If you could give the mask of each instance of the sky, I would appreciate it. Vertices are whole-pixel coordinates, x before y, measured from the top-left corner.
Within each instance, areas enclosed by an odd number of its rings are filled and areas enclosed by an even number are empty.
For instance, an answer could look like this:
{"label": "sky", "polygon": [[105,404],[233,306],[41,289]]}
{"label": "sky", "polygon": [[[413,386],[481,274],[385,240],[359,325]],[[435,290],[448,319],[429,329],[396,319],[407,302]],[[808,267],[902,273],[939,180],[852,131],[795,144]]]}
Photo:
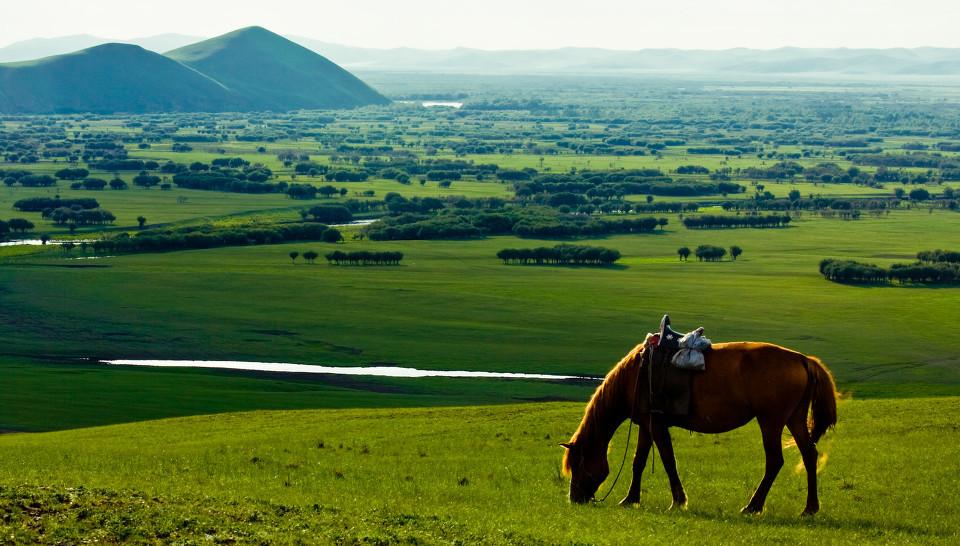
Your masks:
{"label": "sky", "polygon": [[256,2],[233,0],[2,0],[0,7],[0,47],[29,38],[87,34],[118,40],[170,33],[210,37],[246,26],[259,25],[278,33],[348,45],[380,48],[404,46],[431,49],[466,47],[485,49],[546,49],[569,46],[619,49],[668,48],[699,49],[802,47],[960,47],[960,33],[955,29],[960,11],[959,0],[481,0],[466,2],[451,0],[269,0]]}

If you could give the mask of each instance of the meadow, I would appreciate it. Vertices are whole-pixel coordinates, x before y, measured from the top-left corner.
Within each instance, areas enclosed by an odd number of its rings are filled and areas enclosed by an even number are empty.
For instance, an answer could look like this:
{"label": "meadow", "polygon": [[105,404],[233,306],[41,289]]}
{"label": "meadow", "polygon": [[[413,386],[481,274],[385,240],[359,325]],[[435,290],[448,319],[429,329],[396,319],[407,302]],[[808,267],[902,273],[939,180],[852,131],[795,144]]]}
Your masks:
{"label": "meadow", "polygon": [[[12,178],[0,188],[0,219],[27,218],[36,228],[7,238],[54,237],[49,246],[0,246],[0,542],[437,543],[601,543],[648,542],[956,543],[957,425],[960,379],[954,323],[960,292],[952,285],[844,284],[828,281],[817,270],[822,258],[853,260],[885,266],[914,261],[919,250],[959,249],[957,97],[928,87],[891,90],[883,86],[717,87],[709,82],[642,82],[635,80],[514,79],[506,88],[472,78],[395,76],[377,82],[392,96],[466,91],[465,107],[458,111],[397,105],[347,111],[202,115],[9,117],[0,119],[0,173],[24,169],[39,175],[95,164],[108,149],[117,158],[157,162],[149,171],[168,184],[178,179],[160,167],[170,160],[179,173],[228,173],[236,181],[259,175],[275,188],[263,193],[135,186],[136,171],[92,168],[88,176],[127,181],[129,190],[73,190],[66,179],[51,187],[27,187]],[[557,442],[568,440],[597,381],[369,378],[106,366],[100,359],[199,359],[602,376],[666,314],[679,331],[702,326],[713,341],[764,340],[821,357],[831,369],[844,396],[838,428],[821,444],[823,513],[812,519],[799,519],[805,485],[792,449],[763,517],[738,515],[760,475],[762,450],[755,425],[721,436],[673,434],[692,507],[668,514],[669,494],[660,463],[645,479],[645,501],[636,509],[616,508],[628,475],[606,505],[568,506]],[[183,228],[264,230],[310,220],[300,213],[316,205],[354,207],[356,218],[456,218],[463,213],[504,214],[531,209],[576,220],[666,217],[668,224],[651,232],[550,238],[509,235],[372,240],[363,226],[341,227],[342,242],[303,241],[161,252],[95,253],[90,244],[67,250],[56,241],[164,234]],[[550,247],[565,242],[617,249],[623,257],[610,267],[504,265],[495,255],[504,248]],[[41,213],[13,210],[20,198],[96,198],[117,220],[104,226],[56,225]],[[764,215],[790,214],[789,228],[692,230],[682,224],[690,214]],[[400,266],[329,266],[322,255],[333,250],[403,252]],[[744,249],[736,261],[681,261],[676,250],[705,244]],[[296,199],[278,184],[344,188],[340,198]],[[934,167],[892,166],[916,150]],[[633,207],[680,203],[699,211],[655,212]],[[611,445],[609,460],[615,469],[625,442],[625,426]],[[626,191],[650,180],[667,185],[644,194]],[[214,160],[239,159],[234,171],[212,169]],[[696,194],[672,195],[670,184],[688,184]],[[315,265],[289,256],[318,251]],[[337,174],[363,174],[364,181],[337,181]],[[716,182],[740,184],[743,191],[719,190]],[[580,205],[550,204],[558,193]],[[543,188],[523,197],[524,184]],[[551,179],[573,184],[548,189]],[[693,164],[706,171],[678,173]]]}
{"label": "meadow", "polygon": [[[840,425],[822,443],[821,514],[801,519],[806,479],[794,469],[800,454],[788,447],[786,461],[762,516],[745,517],[738,514],[761,475],[762,453],[755,425],[721,436],[674,434],[678,461],[691,503],[685,512],[668,512],[670,492],[659,459],[644,477],[643,499],[637,508],[621,508],[615,503],[626,491],[629,475],[623,477],[607,503],[575,507],[566,501],[566,480],[559,474],[560,447],[578,423],[582,405],[558,403],[484,407],[263,412],[189,418],[43,434],[0,436],[0,532],[10,542],[274,543],[617,544],[643,542],[848,544],[857,543],[954,544],[960,531],[955,516],[960,504],[954,485],[960,444],[954,416],[960,408],[956,398],[850,401],[840,404]],[[611,459],[619,459],[626,432],[622,429],[611,445]]]}

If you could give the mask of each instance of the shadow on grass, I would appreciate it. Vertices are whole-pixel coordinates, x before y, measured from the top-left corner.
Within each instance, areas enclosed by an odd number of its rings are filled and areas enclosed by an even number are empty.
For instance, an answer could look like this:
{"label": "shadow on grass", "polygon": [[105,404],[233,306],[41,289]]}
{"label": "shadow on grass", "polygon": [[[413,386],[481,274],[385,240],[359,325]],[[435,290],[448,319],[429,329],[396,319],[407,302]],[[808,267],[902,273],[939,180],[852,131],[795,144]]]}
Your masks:
{"label": "shadow on grass", "polygon": [[701,509],[690,509],[680,515],[687,517],[711,520],[726,523],[744,523],[757,526],[814,529],[834,530],[839,531],[870,531],[884,533],[899,533],[908,535],[943,538],[953,536],[952,532],[944,530],[942,531],[909,524],[881,521],[855,517],[853,518],[838,519],[822,513],[812,517],[796,516],[773,516],[765,515],[755,516],[736,514],[720,514]]}

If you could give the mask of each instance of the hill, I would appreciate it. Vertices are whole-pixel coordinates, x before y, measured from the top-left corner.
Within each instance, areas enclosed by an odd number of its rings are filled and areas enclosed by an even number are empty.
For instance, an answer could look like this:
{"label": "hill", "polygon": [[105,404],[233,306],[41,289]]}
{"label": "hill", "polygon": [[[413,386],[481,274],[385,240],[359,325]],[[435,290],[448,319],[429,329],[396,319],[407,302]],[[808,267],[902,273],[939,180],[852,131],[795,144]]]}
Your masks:
{"label": "hill", "polygon": [[260,27],[250,27],[169,52],[167,56],[210,76],[235,93],[244,97],[248,108],[258,110],[276,110],[338,108],[378,104],[386,104],[388,100],[354,76],[327,59],[274,33]]}
{"label": "hill", "polygon": [[[678,465],[690,499],[689,511],[664,512],[671,496],[662,467],[644,475],[643,501],[635,510],[617,507],[632,477],[628,467],[606,503],[572,507],[566,500],[567,480],[557,472],[562,451],[557,445],[576,427],[583,410],[583,403],[459,408],[261,412],[185,418],[52,433],[2,435],[0,439],[0,531],[10,543],[329,543],[608,544],[688,542],[693,543],[956,543],[960,505],[954,485],[960,442],[954,421],[960,398],[842,402],[838,428],[821,441],[820,494],[824,508],[816,518],[799,518],[805,495],[805,477],[792,471],[800,459],[795,448],[784,449],[785,464],[771,492],[765,514],[746,518],[738,513],[762,473],[761,439],[753,424],[723,435],[673,433]],[[622,426],[610,449],[611,481],[623,452],[627,428]]]}
{"label": "hill", "polygon": [[169,58],[134,45],[106,44],[72,53],[29,62],[0,65],[0,113],[70,113],[89,112],[98,113],[133,112],[220,111],[239,104],[237,95],[210,78]]}

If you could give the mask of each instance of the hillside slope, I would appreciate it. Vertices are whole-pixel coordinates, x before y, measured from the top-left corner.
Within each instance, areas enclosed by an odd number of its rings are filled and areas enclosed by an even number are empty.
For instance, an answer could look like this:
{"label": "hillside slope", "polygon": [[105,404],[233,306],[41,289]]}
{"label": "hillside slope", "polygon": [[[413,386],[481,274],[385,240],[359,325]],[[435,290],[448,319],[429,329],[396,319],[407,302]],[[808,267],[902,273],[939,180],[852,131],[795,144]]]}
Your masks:
{"label": "hillside slope", "polygon": [[258,27],[250,27],[169,52],[167,56],[210,76],[245,99],[247,107],[254,109],[286,110],[304,108],[341,108],[377,104],[386,104],[388,100],[354,76],[327,59],[268,30]]}
{"label": "hillside slope", "polygon": [[0,113],[80,113],[215,111],[235,109],[240,103],[236,94],[203,74],[168,58],[133,45],[105,44],[70,54],[21,63],[0,65]]}
{"label": "hillside slope", "polygon": [[[822,512],[814,518],[799,518],[805,495],[805,476],[794,471],[800,455],[790,447],[763,516],[747,517],[738,514],[763,472],[761,440],[755,424],[724,435],[673,434],[680,472],[690,498],[689,511],[666,512],[671,499],[662,466],[645,474],[643,503],[634,510],[616,506],[631,480],[629,467],[606,503],[572,507],[566,500],[567,480],[557,472],[562,452],[556,443],[567,439],[582,415],[583,404],[539,404],[441,409],[262,412],[189,418],[53,433],[0,436],[0,534],[12,543],[152,542],[173,543],[458,543],[549,544],[706,543],[957,543],[960,499],[954,486],[960,452],[960,435],[954,422],[960,398],[843,402],[838,427],[820,443],[823,467],[819,477]],[[626,427],[621,428],[610,449],[610,468],[615,474],[626,439]]]}

